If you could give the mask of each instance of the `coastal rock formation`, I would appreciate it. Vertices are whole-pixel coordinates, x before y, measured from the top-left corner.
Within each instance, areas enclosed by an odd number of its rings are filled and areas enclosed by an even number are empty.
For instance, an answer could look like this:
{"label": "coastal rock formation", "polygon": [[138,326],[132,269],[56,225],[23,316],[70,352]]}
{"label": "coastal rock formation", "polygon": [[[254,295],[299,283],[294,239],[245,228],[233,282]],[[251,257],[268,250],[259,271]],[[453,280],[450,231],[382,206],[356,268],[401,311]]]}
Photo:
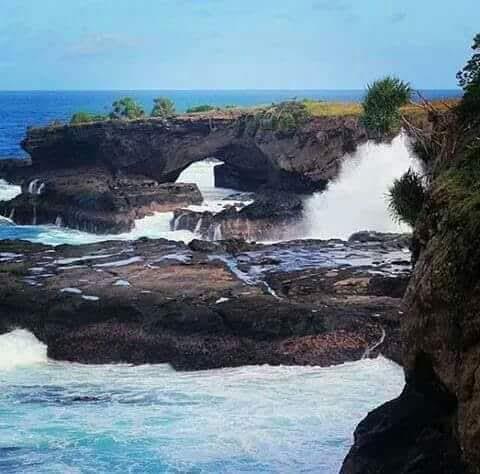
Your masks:
{"label": "coastal rock formation", "polygon": [[67,168],[101,167],[114,174],[120,173],[147,176],[159,182],[172,182],[192,163],[214,156],[224,162],[224,167],[216,167],[217,185],[255,191],[264,184],[270,187],[298,191],[323,189],[326,182],[337,174],[340,160],[346,153],[354,151],[358,145],[366,141],[366,132],[355,117],[321,117],[313,118],[292,133],[287,135],[259,126],[251,114],[239,112],[196,115],[181,115],[167,121],[153,118],[128,121],[113,120],[101,122],[28,129],[26,137],[21,144],[31,157],[34,172]]}
{"label": "coastal rock formation", "polygon": [[217,213],[207,211],[201,212],[189,209],[179,209],[175,211],[172,226],[175,230],[189,230],[206,239],[213,240],[239,238],[250,240],[280,240],[288,236],[294,226],[302,218],[303,202],[299,196],[291,194],[271,191],[254,196],[254,202],[239,209],[234,206],[230,206],[222,211]]}
{"label": "coastal rock formation", "polygon": [[[126,121],[116,120],[70,125],[54,125],[42,128],[29,128],[22,145],[32,158],[17,163],[13,160],[6,160],[0,167],[0,177],[22,186],[24,194],[13,201],[2,205],[0,213],[20,224],[35,224],[59,222],[66,226],[98,233],[120,233],[132,228],[134,219],[153,211],[172,210],[200,201],[197,190],[178,185],[169,187],[190,164],[213,156],[225,163],[214,168],[216,185],[243,190],[271,189],[298,192],[310,192],[324,189],[328,181],[337,175],[342,157],[368,138],[356,117],[322,117],[312,118],[288,134],[261,125],[254,113],[233,111],[226,113],[217,112],[201,115],[181,115],[168,120],[153,118]],[[241,221],[230,233],[225,227],[225,236],[248,235],[241,231],[245,223]],[[205,225],[209,217],[203,216]],[[272,227],[267,220],[264,226]],[[229,218],[229,226],[235,221]]]}
{"label": "coastal rock formation", "polygon": [[156,212],[167,212],[183,206],[202,203],[203,197],[195,184],[180,184],[170,183],[160,184],[153,180],[140,176],[114,177],[99,170],[78,168],[74,174],[71,170],[39,175],[23,185],[22,194],[10,201],[0,203],[0,214],[11,219],[16,223],[22,225],[51,224],[62,225],[81,230],[101,234],[127,232],[133,228],[135,220]]}
{"label": "coastal rock formation", "polygon": [[398,360],[392,349],[398,344],[398,326],[401,313],[399,297],[372,291],[374,280],[396,278],[400,292],[409,273],[409,264],[401,263],[400,256],[408,256],[408,250],[396,242],[371,244],[350,243],[339,241],[302,241],[264,246],[238,241],[223,241],[218,243],[192,242],[190,246],[171,241],[143,239],[126,243],[114,241],[85,245],[52,247],[24,242],[0,241],[0,333],[16,328],[27,328],[48,345],[48,353],[51,358],[88,363],[130,362],[135,363],[171,363],[176,369],[189,370],[255,364],[331,365],[375,355],[384,348]]}

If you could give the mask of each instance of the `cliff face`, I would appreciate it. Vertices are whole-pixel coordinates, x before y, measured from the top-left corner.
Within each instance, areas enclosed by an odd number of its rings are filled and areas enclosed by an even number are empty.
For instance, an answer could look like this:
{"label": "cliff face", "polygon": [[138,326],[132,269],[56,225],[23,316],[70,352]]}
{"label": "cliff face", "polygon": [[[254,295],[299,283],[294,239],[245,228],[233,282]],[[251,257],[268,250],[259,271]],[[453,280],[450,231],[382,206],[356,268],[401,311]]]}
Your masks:
{"label": "cliff face", "polygon": [[414,273],[404,300],[405,316],[402,321],[403,358],[406,374],[406,388],[399,398],[372,412],[357,428],[354,445],[343,466],[342,473],[469,473],[476,474],[480,472],[480,249],[478,238],[480,227],[480,149],[479,145],[480,127],[470,123],[468,127],[457,117],[453,117],[449,127],[442,132],[443,139],[431,167],[432,182],[427,200],[416,227],[416,242],[418,257]]}
{"label": "cliff face", "polygon": [[321,189],[327,180],[336,175],[341,157],[346,153],[355,150],[356,146],[366,140],[366,133],[356,118],[348,117],[334,118],[328,117],[312,119],[293,133],[286,134],[252,125],[251,117],[236,112],[229,115],[214,116],[181,116],[168,121],[153,118],[131,121],[113,121],[29,129],[22,146],[31,156],[35,173],[55,169],[91,166],[102,167],[113,173],[144,175],[160,182],[171,182],[176,180],[181,172],[192,163],[213,156],[225,162],[223,169],[218,171],[217,179],[241,189],[256,190],[259,185],[304,190]]}
{"label": "cliff face", "polygon": [[0,206],[0,213],[20,224],[39,224],[61,222],[67,226],[99,233],[116,233],[130,230],[135,219],[156,211],[170,211],[192,203],[202,202],[197,188],[168,187],[190,164],[214,156],[225,163],[215,168],[215,185],[256,192],[261,187],[285,191],[308,192],[324,189],[327,182],[337,174],[342,157],[367,139],[366,132],[355,117],[328,117],[311,119],[287,132],[268,128],[253,114],[234,112],[202,115],[182,115],[168,121],[154,118],[128,121],[115,120],[100,122],[29,129],[22,145],[32,159],[23,161],[21,167],[14,161],[0,165],[0,176],[22,185],[25,194]]}

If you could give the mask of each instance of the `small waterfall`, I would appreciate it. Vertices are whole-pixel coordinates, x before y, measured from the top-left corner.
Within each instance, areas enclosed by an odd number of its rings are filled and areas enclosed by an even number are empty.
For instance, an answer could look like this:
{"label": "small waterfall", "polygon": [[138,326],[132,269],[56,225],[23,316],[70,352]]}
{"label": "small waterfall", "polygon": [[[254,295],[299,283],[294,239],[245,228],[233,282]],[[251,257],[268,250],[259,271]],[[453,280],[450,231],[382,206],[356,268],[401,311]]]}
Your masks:
{"label": "small waterfall", "polygon": [[385,340],[386,336],[386,332],[382,327],[382,333],[380,338],[373,346],[366,349],[364,355],[363,353],[362,359],[367,359],[369,358],[371,353],[381,346]]}
{"label": "small waterfall", "polygon": [[37,205],[35,201],[32,205],[33,210],[32,225],[37,225]]}
{"label": "small waterfall", "polygon": [[282,300],[283,298],[278,295],[269,284],[265,281],[263,282],[266,289],[269,294],[278,300]]}
{"label": "small waterfall", "polygon": [[215,224],[213,235],[213,240],[218,241],[218,240],[222,240],[222,231],[221,224],[217,224],[216,226]]}
{"label": "small waterfall", "polygon": [[55,225],[58,227],[62,227],[63,225],[63,220],[61,216],[59,215],[58,215],[55,220]]}
{"label": "small waterfall", "polygon": [[8,219],[12,221],[13,221],[15,213],[15,208],[13,207],[10,212]]}
{"label": "small waterfall", "polygon": [[198,221],[194,230],[194,234],[199,235],[201,230],[203,218],[200,218]]}
{"label": "small waterfall", "polygon": [[173,219],[172,226],[171,226],[173,231],[175,231],[179,230],[179,228],[181,221],[182,218],[187,215],[186,213],[182,213]]}
{"label": "small waterfall", "polygon": [[45,183],[41,183],[39,179],[34,179],[29,183],[28,190],[29,194],[38,195],[42,194],[44,192],[45,188]]}

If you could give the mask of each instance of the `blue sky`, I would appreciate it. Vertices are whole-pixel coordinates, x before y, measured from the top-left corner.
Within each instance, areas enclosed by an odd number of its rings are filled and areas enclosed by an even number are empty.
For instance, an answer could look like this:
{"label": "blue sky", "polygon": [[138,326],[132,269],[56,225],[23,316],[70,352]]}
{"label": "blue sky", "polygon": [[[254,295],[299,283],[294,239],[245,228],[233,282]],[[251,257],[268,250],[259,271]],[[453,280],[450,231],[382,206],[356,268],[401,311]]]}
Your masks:
{"label": "blue sky", "polygon": [[467,59],[472,38],[480,29],[480,11],[477,0],[165,0],[0,0],[0,90],[45,89],[356,89],[385,74],[396,74],[419,88],[450,88],[456,86],[455,73]]}

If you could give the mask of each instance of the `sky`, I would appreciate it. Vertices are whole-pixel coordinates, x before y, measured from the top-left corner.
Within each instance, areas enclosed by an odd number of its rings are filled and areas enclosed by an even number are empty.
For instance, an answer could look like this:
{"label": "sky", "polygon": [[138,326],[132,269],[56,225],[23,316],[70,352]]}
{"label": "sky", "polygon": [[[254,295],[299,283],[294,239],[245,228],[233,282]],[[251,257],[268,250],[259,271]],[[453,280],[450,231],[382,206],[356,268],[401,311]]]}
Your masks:
{"label": "sky", "polygon": [[455,88],[455,75],[469,55],[473,36],[480,31],[480,10],[477,0],[0,0],[0,90],[17,90],[172,89],[361,89],[368,83],[387,74],[397,75],[417,88]]}

